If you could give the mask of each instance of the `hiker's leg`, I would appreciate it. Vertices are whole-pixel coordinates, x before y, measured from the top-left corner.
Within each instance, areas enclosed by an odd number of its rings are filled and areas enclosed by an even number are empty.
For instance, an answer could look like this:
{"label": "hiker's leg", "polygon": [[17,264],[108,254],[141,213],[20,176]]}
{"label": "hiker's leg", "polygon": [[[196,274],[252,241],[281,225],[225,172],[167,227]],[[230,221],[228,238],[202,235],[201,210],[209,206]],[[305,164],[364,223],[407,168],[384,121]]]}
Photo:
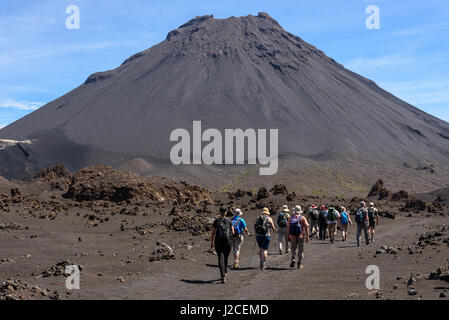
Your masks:
{"label": "hiker's leg", "polygon": [[290,248],[289,240],[288,238],[287,229],[284,234],[284,239],[286,252],[288,252]]}
{"label": "hiker's leg", "polygon": [[228,264],[228,260],[231,250],[232,246],[231,243],[229,243],[224,247],[223,251],[224,257],[224,273],[226,276],[227,272]]}
{"label": "hiker's leg", "polygon": [[304,238],[300,238],[302,239],[298,239],[298,265],[301,265],[303,260],[304,254]]}
{"label": "hiker's leg", "polygon": [[298,241],[297,237],[292,237],[291,240],[291,255],[292,259],[294,259],[296,254],[297,244],[298,246]]}
{"label": "hiker's leg", "polygon": [[260,259],[261,264],[265,264],[265,263],[267,259],[268,254],[268,250],[264,249],[261,249],[260,253],[261,261]]}
{"label": "hiker's leg", "polygon": [[238,260],[237,245],[235,237],[233,237],[232,240],[233,252],[234,256],[234,260],[236,261]]}
{"label": "hiker's leg", "polygon": [[[279,228],[278,237],[278,249],[281,253],[283,250],[283,248],[284,234],[281,228]],[[287,251],[287,248],[286,249]]]}
{"label": "hiker's leg", "polygon": [[239,236],[237,237],[233,237],[232,241],[233,245],[233,250],[235,261],[238,262],[239,260],[240,251],[242,246],[243,240],[243,236]]}
{"label": "hiker's leg", "polygon": [[362,224],[361,223],[357,223],[357,230],[356,235],[357,245],[361,244],[360,243],[361,235],[362,228]]}
{"label": "hiker's leg", "polygon": [[218,259],[218,263],[220,272],[221,278],[223,278],[225,273],[224,268],[224,256],[221,245],[216,243],[215,246],[217,254]]}
{"label": "hiker's leg", "polygon": [[368,233],[367,226],[366,224],[363,224],[363,228],[365,237],[365,240],[366,244],[369,244],[369,237]]}

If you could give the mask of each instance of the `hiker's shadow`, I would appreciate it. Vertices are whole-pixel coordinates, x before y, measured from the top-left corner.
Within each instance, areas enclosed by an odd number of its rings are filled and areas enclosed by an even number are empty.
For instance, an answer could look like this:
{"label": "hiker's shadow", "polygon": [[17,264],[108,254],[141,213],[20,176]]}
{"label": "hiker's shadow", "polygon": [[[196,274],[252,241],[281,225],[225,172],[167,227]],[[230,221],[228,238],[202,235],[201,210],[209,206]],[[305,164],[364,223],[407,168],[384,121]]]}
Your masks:
{"label": "hiker's shadow", "polygon": [[190,284],[210,284],[215,283],[219,281],[220,281],[220,279],[210,280],[195,280],[181,279],[180,281]]}
{"label": "hiker's shadow", "polygon": [[290,268],[274,267],[273,267],[267,267],[266,270],[279,271],[293,270]]}
{"label": "hiker's shadow", "polygon": [[[234,271],[239,271],[252,270],[256,268],[250,267],[241,267],[237,269],[234,268],[230,266],[228,266],[228,269]],[[206,264],[207,267],[218,268],[219,266],[215,264]]]}

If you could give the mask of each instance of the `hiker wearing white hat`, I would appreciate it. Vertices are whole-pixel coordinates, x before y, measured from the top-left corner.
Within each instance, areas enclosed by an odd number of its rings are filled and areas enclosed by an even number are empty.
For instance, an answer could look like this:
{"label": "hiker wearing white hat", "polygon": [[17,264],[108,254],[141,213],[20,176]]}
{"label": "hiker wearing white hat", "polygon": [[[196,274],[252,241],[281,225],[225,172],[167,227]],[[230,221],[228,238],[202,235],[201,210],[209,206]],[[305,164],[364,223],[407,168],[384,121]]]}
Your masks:
{"label": "hiker wearing white hat", "polygon": [[260,265],[261,270],[266,270],[266,262],[268,254],[268,250],[271,239],[271,235],[268,229],[273,229],[274,232],[276,232],[276,228],[271,217],[269,217],[270,213],[268,208],[264,207],[262,210],[262,214],[258,217],[254,226],[255,226],[256,241],[259,247]]}
{"label": "hiker wearing white hat", "polygon": [[375,207],[373,202],[370,202],[369,205],[367,212],[368,210],[368,229],[370,238],[370,242],[374,242],[375,228],[379,221],[378,209],[376,208]]}
{"label": "hiker wearing white hat", "polygon": [[234,217],[230,220],[234,228],[234,233],[232,237],[233,251],[235,261],[234,262],[234,269],[239,269],[239,260],[240,252],[244,239],[244,233],[246,232],[247,235],[249,235],[246,222],[242,217],[243,213],[240,208],[234,209]]}
{"label": "hiker wearing white hat", "polygon": [[297,265],[298,269],[302,269],[303,267],[302,261],[304,256],[304,241],[309,242],[309,225],[306,218],[302,214],[302,210],[301,206],[297,205],[293,208],[293,214],[289,220],[287,225],[288,235],[291,245],[291,262],[290,266],[292,269],[295,265],[295,260],[296,250],[298,250],[297,259],[298,257]]}
{"label": "hiker wearing white hat", "polygon": [[290,219],[289,209],[287,205],[283,205],[282,210],[278,215],[277,222],[278,228],[279,226],[278,239],[278,246],[279,252],[282,256],[283,252],[283,241],[285,244],[285,249],[288,254],[289,250],[290,252],[289,247],[288,232],[287,227],[288,220]]}

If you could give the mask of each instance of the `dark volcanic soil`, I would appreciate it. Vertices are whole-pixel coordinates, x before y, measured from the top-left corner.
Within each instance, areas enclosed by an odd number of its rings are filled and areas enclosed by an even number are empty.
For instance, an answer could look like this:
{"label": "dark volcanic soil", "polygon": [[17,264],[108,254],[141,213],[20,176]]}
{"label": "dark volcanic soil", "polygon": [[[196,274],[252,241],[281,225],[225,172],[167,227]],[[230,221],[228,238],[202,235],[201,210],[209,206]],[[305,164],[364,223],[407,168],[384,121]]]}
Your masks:
{"label": "dark volcanic soil", "polygon": [[[249,265],[255,237],[247,237],[243,246],[240,270],[230,270],[228,284],[219,284],[216,256],[209,251],[209,230],[219,206],[243,208],[245,221],[251,226],[261,208],[266,205],[274,213],[284,204],[306,206],[313,203],[332,203],[354,209],[360,199],[330,198],[295,194],[280,185],[269,189],[262,199],[257,200],[257,191],[238,190],[232,193],[211,193],[202,188],[161,178],[147,178],[105,167],[86,168],[72,175],[60,167],[47,170],[31,181],[17,184],[18,188],[0,196],[0,299],[162,299],[280,299],[447,299],[449,287],[447,269],[449,262],[449,214],[446,206],[435,212],[429,212],[427,202],[425,209],[406,208],[406,200],[394,201],[387,199],[375,202],[382,216],[377,231],[376,242],[368,246],[356,247],[354,226],[350,228],[349,240],[341,243],[339,231],[335,245],[314,239],[306,245],[304,267],[300,272],[288,269],[289,257],[277,255],[274,246],[277,240],[271,243],[268,270],[263,272],[257,269],[258,260],[255,255]],[[78,265],[81,271],[81,289],[70,291],[65,288],[64,267],[70,264]],[[380,269],[381,289],[377,291],[365,289],[365,270],[368,265],[377,265]],[[129,192],[120,194],[133,195],[125,198],[116,197],[117,191],[126,187]],[[92,186],[101,192],[67,192],[71,190],[91,190]],[[2,187],[11,183],[1,179]],[[91,195],[79,198],[77,194]]]}

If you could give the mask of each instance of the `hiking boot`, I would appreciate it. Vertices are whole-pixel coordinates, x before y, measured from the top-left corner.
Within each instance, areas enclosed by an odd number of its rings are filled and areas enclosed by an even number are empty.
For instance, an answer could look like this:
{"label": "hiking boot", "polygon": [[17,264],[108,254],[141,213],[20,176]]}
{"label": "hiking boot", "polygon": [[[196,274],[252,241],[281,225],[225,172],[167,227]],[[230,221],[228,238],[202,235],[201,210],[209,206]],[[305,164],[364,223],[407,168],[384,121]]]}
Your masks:
{"label": "hiking boot", "polygon": [[226,276],[224,276],[223,278],[222,276],[221,283],[224,284],[226,283]]}
{"label": "hiking boot", "polygon": [[286,252],[286,253],[290,253],[290,249],[288,248]]}
{"label": "hiking boot", "polygon": [[299,262],[297,268],[299,269],[303,269],[304,266],[301,264]]}
{"label": "hiking boot", "polygon": [[263,270],[264,270],[265,266],[265,263],[262,261],[260,261],[260,269]]}
{"label": "hiking boot", "polygon": [[234,263],[234,267],[233,265],[234,269],[238,269],[239,267],[239,263],[240,262],[236,261]]}
{"label": "hiking boot", "polygon": [[281,255],[283,255],[283,250],[280,250],[279,253]]}
{"label": "hiking boot", "polygon": [[293,268],[295,265],[295,259],[292,259],[290,264],[290,268]]}

